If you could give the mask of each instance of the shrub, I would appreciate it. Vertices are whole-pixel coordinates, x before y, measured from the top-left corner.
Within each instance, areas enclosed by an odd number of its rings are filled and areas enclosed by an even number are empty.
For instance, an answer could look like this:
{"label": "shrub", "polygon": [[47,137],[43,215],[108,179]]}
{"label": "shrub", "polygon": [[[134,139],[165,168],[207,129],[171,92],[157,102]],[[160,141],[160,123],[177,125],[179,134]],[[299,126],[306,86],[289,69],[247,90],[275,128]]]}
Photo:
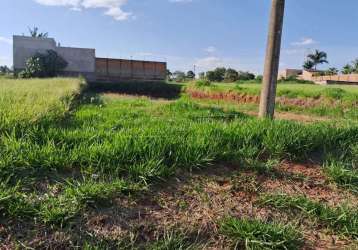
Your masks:
{"label": "shrub", "polygon": [[263,76],[261,75],[257,75],[255,79],[257,82],[261,83],[263,80]]}
{"label": "shrub", "polygon": [[211,84],[212,83],[208,80],[203,79],[195,81],[195,85],[198,87],[206,86],[210,86]]}
{"label": "shrub", "polygon": [[326,97],[334,99],[342,99],[346,93],[346,91],[342,89],[338,88],[328,88],[325,90],[324,91],[323,95]]}
{"label": "shrub", "polygon": [[56,52],[52,50],[48,50],[45,54],[37,53],[33,56],[28,59],[26,63],[26,67],[24,71],[20,72],[20,78],[45,77],[53,77],[57,76],[60,71],[67,67],[68,63],[60,56]]}
{"label": "shrub", "polygon": [[235,243],[237,249],[299,249],[302,244],[302,234],[289,225],[284,225],[273,223],[268,223],[257,220],[239,219],[230,217],[225,219],[221,222],[220,229],[221,233],[225,235]]}

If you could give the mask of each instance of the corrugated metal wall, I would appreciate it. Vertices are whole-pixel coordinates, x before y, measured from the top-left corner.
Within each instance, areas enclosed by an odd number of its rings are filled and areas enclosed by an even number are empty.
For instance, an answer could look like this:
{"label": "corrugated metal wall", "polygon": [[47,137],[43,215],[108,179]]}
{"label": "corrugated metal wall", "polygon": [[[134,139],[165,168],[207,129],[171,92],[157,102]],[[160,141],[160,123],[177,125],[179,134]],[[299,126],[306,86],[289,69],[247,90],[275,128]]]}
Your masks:
{"label": "corrugated metal wall", "polygon": [[164,81],[166,78],[166,72],[167,66],[165,62],[140,61],[134,60],[115,59],[107,58],[96,58],[96,77],[97,81],[160,81]]}

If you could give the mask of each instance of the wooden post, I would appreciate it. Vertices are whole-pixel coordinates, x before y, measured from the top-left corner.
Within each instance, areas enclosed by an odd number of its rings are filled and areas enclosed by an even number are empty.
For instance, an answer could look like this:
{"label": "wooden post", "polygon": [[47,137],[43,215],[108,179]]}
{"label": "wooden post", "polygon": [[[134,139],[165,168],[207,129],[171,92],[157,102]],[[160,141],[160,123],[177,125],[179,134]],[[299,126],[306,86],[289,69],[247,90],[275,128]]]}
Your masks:
{"label": "wooden post", "polygon": [[283,24],[285,4],[285,0],[272,0],[272,5],[269,28],[269,33],[268,38],[264,72],[262,88],[261,95],[259,117],[266,118],[274,118],[275,103],[277,83],[278,74],[280,57],[281,43]]}

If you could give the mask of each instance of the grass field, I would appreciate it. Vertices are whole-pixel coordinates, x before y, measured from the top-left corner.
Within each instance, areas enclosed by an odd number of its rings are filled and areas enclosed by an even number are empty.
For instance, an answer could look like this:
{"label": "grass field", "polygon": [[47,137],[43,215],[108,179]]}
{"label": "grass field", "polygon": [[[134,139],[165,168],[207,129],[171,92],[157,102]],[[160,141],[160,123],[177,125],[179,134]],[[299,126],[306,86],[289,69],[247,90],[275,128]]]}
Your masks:
{"label": "grass field", "polygon": [[[357,188],[358,124],[353,122],[325,122],[305,123],[281,120],[277,121],[261,120],[238,111],[235,107],[215,105],[180,94],[180,86],[172,85],[134,84],[108,89],[103,87],[85,88],[78,79],[0,80],[1,93],[0,156],[0,246],[11,248],[23,248],[146,249],[294,249],[322,247],[353,248],[357,246],[358,234]],[[355,90],[346,89],[348,95],[355,94]],[[146,96],[132,96],[137,93]]]}
{"label": "grass field", "polygon": [[[277,107],[278,111],[286,112],[287,111],[295,113],[303,113],[311,115],[331,117],[335,118],[337,117],[358,120],[358,86],[336,85],[323,86],[311,84],[301,84],[293,82],[278,83],[277,94]],[[227,104],[227,101],[243,104],[257,104],[250,106],[250,110],[257,111],[261,85],[256,83],[247,83],[243,82],[238,84],[232,83],[214,83],[210,86],[197,86],[194,84],[186,84],[187,91],[191,97],[198,97],[201,99],[213,100],[217,101],[224,100]],[[243,105],[240,111],[245,111]]]}

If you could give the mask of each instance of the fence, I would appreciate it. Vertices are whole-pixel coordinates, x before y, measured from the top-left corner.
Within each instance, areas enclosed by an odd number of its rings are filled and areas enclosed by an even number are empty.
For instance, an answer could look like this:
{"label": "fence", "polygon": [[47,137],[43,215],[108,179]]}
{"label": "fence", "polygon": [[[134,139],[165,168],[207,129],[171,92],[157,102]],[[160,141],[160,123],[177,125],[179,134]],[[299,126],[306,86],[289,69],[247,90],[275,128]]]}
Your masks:
{"label": "fence", "polygon": [[346,84],[351,84],[358,85],[358,74],[350,74],[346,75],[341,75],[323,76],[312,76],[312,81],[317,82],[323,83],[327,83],[328,84],[337,82],[338,83],[343,82]]}
{"label": "fence", "polygon": [[162,62],[143,61],[131,60],[118,59],[104,58],[96,58],[95,62],[96,66],[96,77],[97,81],[111,81],[109,82],[118,81],[164,81],[166,78],[166,71],[167,67],[166,63]]}

